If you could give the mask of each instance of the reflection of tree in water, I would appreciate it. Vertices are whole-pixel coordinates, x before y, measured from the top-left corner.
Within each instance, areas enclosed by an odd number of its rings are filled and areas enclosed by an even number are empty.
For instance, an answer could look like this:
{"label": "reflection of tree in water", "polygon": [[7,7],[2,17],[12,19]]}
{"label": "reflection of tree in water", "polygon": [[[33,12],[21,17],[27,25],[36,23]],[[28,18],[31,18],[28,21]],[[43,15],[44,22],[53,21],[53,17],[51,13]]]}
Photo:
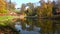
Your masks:
{"label": "reflection of tree in water", "polygon": [[22,27],[23,31],[24,30],[26,29],[25,25],[25,21],[24,20],[20,20],[19,18],[15,21],[18,22],[19,22]]}
{"label": "reflection of tree in water", "polygon": [[47,21],[42,19],[38,19],[38,21],[37,26],[41,27],[41,31],[40,32],[44,34],[47,30],[47,25],[46,27],[47,24],[46,23]]}
{"label": "reflection of tree in water", "polygon": [[[53,20],[43,20],[43,19],[40,19],[36,21],[32,19],[31,21],[27,22],[30,23],[31,27],[30,27],[30,31],[31,29],[33,30],[34,26],[40,27],[41,28],[41,31],[40,32],[41,34],[55,34],[56,32],[53,31],[57,30],[57,33],[59,33],[60,34],[60,28],[59,27],[60,27],[60,25],[56,25],[56,24],[54,25],[54,21]],[[57,22],[58,23],[58,22]],[[53,26],[54,25],[54,26]]]}
{"label": "reflection of tree in water", "polygon": [[29,24],[30,26],[28,30],[30,31],[33,30],[34,26],[36,25],[37,21],[35,18],[27,18],[26,22],[28,26]]}
{"label": "reflection of tree in water", "polygon": [[[38,25],[38,26],[42,27],[41,28],[41,32],[40,30],[41,34],[56,34],[54,33],[59,34],[60,34],[60,24],[55,24],[59,22],[56,20],[55,22],[52,20],[41,20],[41,19],[37,22],[39,22]],[[56,23],[56,21],[57,21],[57,22]],[[40,24],[41,25],[39,25],[39,24]],[[57,31],[57,32],[56,33],[56,31]]]}
{"label": "reflection of tree in water", "polygon": [[26,28],[26,26],[24,25],[26,25],[24,21],[21,22],[22,28],[24,31]]}
{"label": "reflection of tree in water", "polygon": [[[25,29],[29,31],[33,31],[34,30],[34,26],[39,27],[42,29],[40,31],[41,34],[55,34],[57,30],[57,34],[60,34],[60,24],[55,24],[59,22],[56,20],[56,21],[53,20],[38,19],[36,20],[36,19],[32,19],[30,18],[29,19],[27,18],[27,20],[24,21],[18,20],[18,22],[20,22],[22,26],[22,28],[24,31]],[[26,28],[26,24],[31,26],[29,28]],[[56,21],[57,21],[57,22]]]}
{"label": "reflection of tree in water", "polygon": [[60,19],[58,22],[56,19],[53,23],[53,33],[57,32],[55,33],[60,34]]}
{"label": "reflection of tree in water", "polygon": [[43,24],[39,26],[41,26],[41,34],[46,34],[44,33],[48,34],[51,34],[52,30],[52,21],[50,20],[42,20],[40,24],[42,23]]}

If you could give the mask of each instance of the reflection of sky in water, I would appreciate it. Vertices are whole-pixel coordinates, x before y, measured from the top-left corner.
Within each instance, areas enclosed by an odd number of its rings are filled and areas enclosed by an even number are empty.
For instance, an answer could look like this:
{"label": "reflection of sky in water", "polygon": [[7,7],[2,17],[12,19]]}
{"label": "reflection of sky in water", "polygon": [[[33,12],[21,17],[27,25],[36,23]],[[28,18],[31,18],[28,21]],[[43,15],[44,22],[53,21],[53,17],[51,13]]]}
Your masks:
{"label": "reflection of sky in water", "polygon": [[[34,27],[33,31],[28,31],[25,29],[26,30],[22,30],[22,26],[17,24],[15,26],[17,30],[20,30],[21,34],[39,34],[38,30],[39,32],[40,30],[40,28],[38,27]],[[28,26],[26,25],[26,27],[30,27]]]}
{"label": "reflection of sky in water", "polygon": [[20,34],[40,34],[38,32],[30,31],[22,31],[22,33]]}

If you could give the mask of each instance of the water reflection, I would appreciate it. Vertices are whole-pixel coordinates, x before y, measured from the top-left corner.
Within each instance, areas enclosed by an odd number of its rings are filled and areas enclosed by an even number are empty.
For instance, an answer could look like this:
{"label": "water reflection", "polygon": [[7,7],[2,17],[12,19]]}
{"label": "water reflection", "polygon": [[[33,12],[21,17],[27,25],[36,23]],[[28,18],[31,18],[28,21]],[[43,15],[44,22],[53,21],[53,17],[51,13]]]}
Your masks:
{"label": "water reflection", "polygon": [[[60,34],[60,23],[59,25],[60,21],[56,20],[49,20],[45,19],[41,19],[36,21],[32,20],[30,22],[22,21],[21,23],[21,20],[17,21],[16,22],[15,27],[19,32],[20,30],[21,34]],[[17,23],[18,22],[20,23]]]}
{"label": "water reflection", "polygon": [[30,25],[25,24],[25,27],[27,28],[23,29],[24,26],[20,25],[22,24],[18,25],[20,24],[15,24],[16,29],[22,33],[20,34],[39,34],[39,32],[37,32],[41,29],[38,27],[34,27],[33,29],[35,30],[28,30],[30,29]]}

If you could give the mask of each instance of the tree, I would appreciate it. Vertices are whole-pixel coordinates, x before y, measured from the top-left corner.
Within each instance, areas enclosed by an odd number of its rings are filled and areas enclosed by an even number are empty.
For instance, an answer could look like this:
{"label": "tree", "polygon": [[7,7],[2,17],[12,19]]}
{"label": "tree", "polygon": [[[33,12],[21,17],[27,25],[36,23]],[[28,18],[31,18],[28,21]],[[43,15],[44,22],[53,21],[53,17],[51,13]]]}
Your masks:
{"label": "tree", "polygon": [[36,8],[38,16],[43,17],[47,16],[47,7],[46,3],[42,3],[44,4],[41,4],[41,6],[37,7],[37,10]]}
{"label": "tree", "polygon": [[60,7],[60,0],[56,0],[59,2],[57,2],[58,4],[59,9]]}
{"label": "tree", "polygon": [[31,15],[29,16],[35,16],[36,14],[35,7],[34,9],[34,4],[32,3],[27,3],[27,6],[29,6],[29,8],[27,8],[27,12]]}
{"label": "tree", "polygon": [[27,3],[27,6],[29,6],[29,8],[33,10],[34,8],[34,7],[33,3]]}
{"label": "tree", "polygon": [[26,12],[24,12],[25,10],[25,4],[22,4],[20,12],[23,14]]}
{"label": "tree", "polygon": [[48,0],[47,7],[47,16],[52,16],[52,10],[53,4]]}
{"label": "tree", "polygon": [[25,13],[28,15],[26,16],[32,16],[32,10],[29,8],[28,7]]}
{"label": "tree", "polygon": [[10,1],[8,2],[6,2],[6,6],[8,10],[10,10],[14,11],[15,9],[15,3],[14,3]]}
{"label": "tree", "polygon": [[5,1],[4,0],[0,0],[0,13],[6,13],[7,12],[6,5]]}

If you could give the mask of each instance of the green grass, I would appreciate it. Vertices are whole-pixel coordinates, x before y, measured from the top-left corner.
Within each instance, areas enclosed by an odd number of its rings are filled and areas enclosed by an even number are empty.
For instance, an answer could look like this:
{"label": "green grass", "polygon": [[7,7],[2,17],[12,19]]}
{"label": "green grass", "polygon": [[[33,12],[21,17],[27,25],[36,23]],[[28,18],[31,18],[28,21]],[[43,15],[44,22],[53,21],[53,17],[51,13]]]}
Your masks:
{"label": "green grass", "polygon": [[15,16],[0,16],[0,21],[9,20],[13,19],[14,18],[18,18]]}
{"label": "green grass", "polygon": [[[7,20],[8,21],[14,18],[13,16],[0,16],[0,25],[4,25],[4,27],[7,23]],[[5,22],[5,21],[6,21],[6,22]]]}
{"label": "green grass", "polygon": [[11,20],[15,18],[18,18],[18,16],[0,16],[0,25],[6,26],[8,23],[11,23]]}

